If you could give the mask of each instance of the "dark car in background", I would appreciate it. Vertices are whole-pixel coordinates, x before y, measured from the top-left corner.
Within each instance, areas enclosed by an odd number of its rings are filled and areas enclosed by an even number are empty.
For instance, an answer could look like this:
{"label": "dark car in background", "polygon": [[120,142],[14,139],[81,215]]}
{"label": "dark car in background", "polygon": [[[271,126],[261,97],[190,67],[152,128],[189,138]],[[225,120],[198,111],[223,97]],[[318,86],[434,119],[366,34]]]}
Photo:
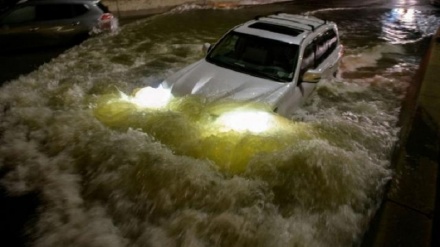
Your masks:
{"label": "dark car in background", "polygon": [[20,0],[0,0],[0,15],[9,9],[19,1]]}
{"label": "dark car in background", "polygon": [[430,0],[430,3],[435,6],[439,7],[440,5],[440,0]]}
{"label": "dark car in background", "polygon": [[19,1],[11,6],[0,15],[0,51],[8,51],[20,49],[61,45],[75,44],[80,42],[92,35],[104,32],[110,32],[115,31],[118,27],[118,20],[109,10],[109,9],[98,0],[28,0],[26,1]]}

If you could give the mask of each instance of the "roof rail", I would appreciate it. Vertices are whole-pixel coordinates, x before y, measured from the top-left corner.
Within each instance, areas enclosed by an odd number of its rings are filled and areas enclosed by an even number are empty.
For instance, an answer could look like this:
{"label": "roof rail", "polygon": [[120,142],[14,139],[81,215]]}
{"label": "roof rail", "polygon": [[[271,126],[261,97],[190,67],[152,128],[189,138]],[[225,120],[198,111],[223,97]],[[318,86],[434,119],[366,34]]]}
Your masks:
{"label": "roof rail", "polygon": [[[297,19],[299,17],[303,17],[308,18],[307,20],[311,22],[320,23],[326,20],[319,19],[313,16],[308,15],[296,14],[292,14],[284,12],[278,12],[280,11],[276,12],[272,15],[284,15],[290,17],[288,18],[293,18]],[[309,18],[310,17],[312,18]]]}
{"label": "roof rail", "polygon": [[264,21],[271,23],[275,22],[276,20],[275,24],[280,25],[288,26],[288,27],[297,29],[302,30],[304,30],[313,31],[314,27],[311,25],[304,23],[291,21],[279,18],[275,18],[268,16],[258,19]]}
{"label": "roof rail", "polygon": [[[263,17],[281,20],[288,21],[305,25],[309,26],[313,32],[316,28],[317,28],[327,23],[327,20],[323,20],[317,19],[316,20],[312,19],[306,19],[307,23],[303,23],[305,19],[299,18],[298,17],[299,15],[294,16],[296,15],[286,13],[279,11],[276,12]],[[284,18],[283,17],[278,15],[282,14],[289,15]],[[256,16],[257,20],[264,16]],[[304,17],[308,17],[306,16],[304,15]]]}

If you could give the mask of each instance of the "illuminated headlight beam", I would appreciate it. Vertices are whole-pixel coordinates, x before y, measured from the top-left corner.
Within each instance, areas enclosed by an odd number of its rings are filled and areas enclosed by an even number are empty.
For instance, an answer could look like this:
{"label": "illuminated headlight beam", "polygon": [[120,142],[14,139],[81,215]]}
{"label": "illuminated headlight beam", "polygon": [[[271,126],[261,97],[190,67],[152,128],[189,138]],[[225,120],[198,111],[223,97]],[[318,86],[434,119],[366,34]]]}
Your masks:
{"label": "illuminated headlight beam", "polygon": [[139,89],[134,95],[134,96],[130,101],[134,103],[138,106],[140,107],[147,108],[159,109],[164,107],[168,104],[172,97],[171,91],[168,89],[164,89],[161,84],[158,88],[146,87]]}
{"label": "illuminated headlight beam", "polygon": [[215,122],[223,127],[222,131],[229,131],[231,130],[239,132],[244,132],[261,133],[270,130],[276,126],[275,117],[271,114],[267,112],[260,111],[239,110],[233,111],[222,114]]}

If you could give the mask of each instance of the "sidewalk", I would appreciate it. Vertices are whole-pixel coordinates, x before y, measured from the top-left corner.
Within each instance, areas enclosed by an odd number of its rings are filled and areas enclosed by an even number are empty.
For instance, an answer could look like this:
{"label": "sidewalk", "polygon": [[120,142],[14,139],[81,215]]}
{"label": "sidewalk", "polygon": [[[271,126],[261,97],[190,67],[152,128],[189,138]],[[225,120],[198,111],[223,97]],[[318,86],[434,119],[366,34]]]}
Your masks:
{"label": "sidewalk", "polygon": [[373,220],[370,229],[366,234],[362,246],[415,246],[419,247],[428,246],[440,246],[440,218],[439,181],[438,177],[439,167],[440,134],[439,130],[440,122],[440,27],[432,39],[427,52],[414,79],[413,85],[409,88],[407,98],[402,107],[401,122],[402,129],[399,144],[394,152],[393,163],[395,175],[389,187],[381,207]]}

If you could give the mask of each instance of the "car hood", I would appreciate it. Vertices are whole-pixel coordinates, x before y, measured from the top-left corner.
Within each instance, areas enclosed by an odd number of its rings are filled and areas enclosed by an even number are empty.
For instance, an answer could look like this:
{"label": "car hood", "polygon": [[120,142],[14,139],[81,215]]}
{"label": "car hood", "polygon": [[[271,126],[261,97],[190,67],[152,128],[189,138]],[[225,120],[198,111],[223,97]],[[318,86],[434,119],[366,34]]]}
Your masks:
{"label": "car hood", "polygon": [[173,96],[182,96],[190,94],[201,95],[207,98],[211,101],[225,100],[229,99],[241,101],[248,101],[265,103],[274,107],[292,85],[292,83],[283,83],[253,76],[228,69],[209,63],[203,59],[183,69],[165,80],[165,87],[171,88]]}

